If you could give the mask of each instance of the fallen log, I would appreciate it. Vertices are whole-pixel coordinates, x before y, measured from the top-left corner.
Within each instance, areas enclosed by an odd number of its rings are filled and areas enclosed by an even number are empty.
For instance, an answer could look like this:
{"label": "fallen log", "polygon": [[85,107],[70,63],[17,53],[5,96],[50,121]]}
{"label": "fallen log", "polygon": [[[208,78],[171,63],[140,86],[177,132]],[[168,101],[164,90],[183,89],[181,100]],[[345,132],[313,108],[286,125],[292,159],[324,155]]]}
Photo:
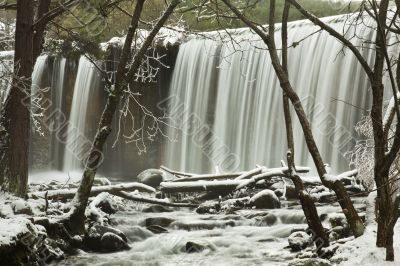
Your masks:
{"label": "fallen log", "polygon": [[270,178],[275,177],[282,177],[287,175],[284,172],[278,168],[277,169],[256,175],[249,179],[243,180],[242,181],[236,188],[236,190],[240,189],[247,186],[252,185],[256,183],[261,180]]}
{"label": "fallen log", "polygon": [[241,175],[235,178],[235,180],[238,180],[247,179],[253,176],[253,175],[260,174],[263,170],[263,168],[262,167],[258,167],[254,169],[244,173]]}
{"label": "fallen log", "polygon": [[[281,161],[282,167],[272,168],[267,168],[263,166],[259,165],[255,165],[260,168],[264,168],[263,172],[278,170],[280,170],[284,172],[287,172],[288,170],[288,168],[284,162],[283,161],[283,165]],[[311,171],[311,169],[310,167],[300,166],[296,166],[296,172],[299,173],[307,173]]]}
{"label": "fallen log", "polygon": [[[154,193],[157,191],[155,189],[142,183],[133,182],[131,183],[126,183],[114,185],[104,186],[95,186],[91,188],[90,196],[96,196],[103,192],[109,192],[109,193],[121,191],[133,191],[137,190],[141,192]],[[76,193],[77,189],[61,189],[59,190],[51,190],[38,192],[28,193],[28,198],[45,198],[47,193],[47,200],[62,199],[72,199]]]}
{"label": "fallen log", "polygon": [[197,204],[183,203],[173,203],[166,200],[159,199],[146,197],[140,195],[136,195],[122,191],[118,191],[114,192],[109,193],[125,199],[126,199],[134,201],[148,203],[172,207],[184,207],[195,208],[199,206]]}
{"label": "fallen log", "polygon": [[203,180],[208,181],[206,180],[211,180],[228,179],[235,178],[243,174],[243,172],[237,172],[239,173],[235,173],[215,174],[204,174],[196,175],[188,177],[180,178],[172,181],[172,182],[176,182],[199,181]]}
{"label": "fallen log", "polygon": [[229,192],[235,190],[235,188],[245,181],[239,180],[224,180],[222,181],[204,181],[182,182],[162,182],[160,185],[160,190],[163,192],[168,193],[191,192]]}

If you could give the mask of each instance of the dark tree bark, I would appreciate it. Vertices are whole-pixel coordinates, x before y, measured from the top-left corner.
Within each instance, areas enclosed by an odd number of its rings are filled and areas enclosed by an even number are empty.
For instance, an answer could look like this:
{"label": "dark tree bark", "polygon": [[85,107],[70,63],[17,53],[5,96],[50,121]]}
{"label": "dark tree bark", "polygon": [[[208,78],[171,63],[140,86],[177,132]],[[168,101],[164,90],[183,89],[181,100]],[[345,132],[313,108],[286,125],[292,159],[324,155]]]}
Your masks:
{"label": "dark tree bark", "polygon": [[128,62],[132,55],[132,46],[134,38],[138,25],[145,0],[138,0],[136,4],[129,29],[124,45],[116,75],[115,83],[111,89],[107,98],[107,102],[102,114],[95,138],[85,166],[85,168],[78,191],[71,203],[72,208],[64,221],[67,229],[73,233],[80,233],[84,232],[84,227],[85,211],[88,201],[96,172],[101,163],[103,147],[112,129],[112,122],[122,95],[123,91],[131,81],[134,75],[139,69],[146,52],[152,43],[156,35],[172,13],[175,8],[180,2],[179,0],[173,0],[169,5],[161,17],[157,22],[144,42],[133,58],[133,62],[128,72],[126,70]]}
{"label": "dark tree bark", "polygon": [[333,182],[325,178],[326,172],[325,166],[318,148],[312,133],[311,127],[299,97],[292,87],[287,75],[280,61],[277,51],[274,39],[274,23],[269,23],[269,34],[265,33],[262,29],[257,26],[248,19],[234,6],[227,0],[222,0],[231,10],[234,14],[253,30],[256,34],[260,36],[268,48],[273,67],[280,82],[281,87],[288,97],[295,109],[298,118],[300,122],[308,149],[312,157],[323,185],[335,192],[339,203],[346,217],[348,223],[353,233],[356,237],[360,236],[364,233],[365,227],[343,185],[340,181]]}
{"label": "dark tree bark", "polygon": [[[296,170],[294,159],[294,141],[291,116],[290,113],[290,107],[289,100],[285,92],[283,90],[283,102],[287,141],[288,147],[287,160],[289,171],[289,176],[295,186],[295,190],[298,196],[304,213],[309,227],[311,231],[318,255],[323,255],[322,247],[329,247],[329,238],[323,227],[313,200],[304,188],[304,185],[301,179],[298,175],[294,174]],[[289,76],[287,66],[288,62],[287,53],[288,55],[287,32],[287,26],[290,6],[288,2],[285,1],[282,19],[282,27],[281,31],[282,37],[282,67],[287,76]],[[270,24],[274,22],[274,8],[270,8]]]}
{"label": "dark tree bark", "polygon": [[14,77],[12,81],[12,86],[3,108],[0,123],[0,183],[3,190],[12,192],[19,196],[25,196],[27,189],[28,167],[28,155],[30,124],[30,102],[25,100],[26,96],[30,95],[31,87],[31,76],[33,69],[33,30],[34,8],[34,2],[30,0],[19,0],[17,3],[17,14],[15,38],[14,73]]}

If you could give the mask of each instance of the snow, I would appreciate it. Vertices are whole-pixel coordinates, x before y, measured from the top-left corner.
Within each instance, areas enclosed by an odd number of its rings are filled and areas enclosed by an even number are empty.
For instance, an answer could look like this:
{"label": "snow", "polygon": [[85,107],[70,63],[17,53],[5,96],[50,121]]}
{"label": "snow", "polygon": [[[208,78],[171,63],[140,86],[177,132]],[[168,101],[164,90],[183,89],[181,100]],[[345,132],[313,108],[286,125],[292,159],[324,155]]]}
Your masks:
{"label": "snow", "polygon": [[36,232],[35,226],[31,223],[28,219],[20,217],[16,217],[12,219],[0,219],[0,246],[10,246],[15,245],[17,240],[24,236],[28,234],[35,234]]}
{"label": "snow", "polygon": [[[182,42],[186,37],[186,32],[184,29],[177,27],[162,27],[158,33],[154,41],[155,44],[161,46],[165,47],[172,46],[176,45]],[[121,37],[113,37],[107,42],[101,44],[101,49],[106,50],[110,46],[123,46],[126,38],[125,36]],[[140,28],[138,36],[139,37],[134,44],[140,46],[148,35],[149,35],[149,31]]]}
{"label": "snow", "polygon": [[384,248],[377,248],[375,244],[376,240],[376,226],[367,226],[365,233],[362,236],[355,239],[347,242],[339,247],[332,259],[333,261],[337,261],[339,264],[337,265],[348,266],[352,266],[356,265],[369,266],[377,265],[384,266],[391,266],[400,265],[400,223],[398,222],[395,228],[394,242],[395,258],[395,262],[389,262],[385,261],[385,257],[386,251]]}
{"label": "snow", "polygon": [[14,56],[14,51],[0,51],[0,56],[1,60],[2,58],[6,58]]}

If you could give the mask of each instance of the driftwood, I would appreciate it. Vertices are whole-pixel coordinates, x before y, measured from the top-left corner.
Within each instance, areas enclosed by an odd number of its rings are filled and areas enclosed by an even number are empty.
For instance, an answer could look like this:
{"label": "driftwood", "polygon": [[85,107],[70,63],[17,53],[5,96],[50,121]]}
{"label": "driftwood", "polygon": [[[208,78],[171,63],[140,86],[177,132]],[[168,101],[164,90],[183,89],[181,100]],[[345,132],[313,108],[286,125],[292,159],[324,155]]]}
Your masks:
{"label": "driftwood", "polygon": [[224,180],[222,181],[204,181],[182,182],[163,182],[159,185],[162,192],[168,193],[191,192],[229,192],[235,190],[236,187],[245,181],[239,180]]}
{"label": "driftwood", "polygon": [[146,197],[140,195],[136,195],[122,191],[117,191],[109,193],[116,196],[126,199],[134,201],[148,203],[172,207],[185,207],[194,208],[199,206],[197,204],[183,203],[174,203],[161,199]]}
{"label": "driftwood", "polygon": [[[156,192],[155,189],[142,183],[133,182],[131,183],[127,183],[114,185],[104,186],[96,186],[92,188],[90,192],[90,196],[96,196],[103,192],[107,192],[111,193],[121,191],[133,191],[137,190],[141,192],[154,193]],[[45,198],[47,193],[47,200],[61,199],[65,200],[66,199],[71,199],[75,196],[77,189],[61,189],[59,190],[52,190],[40,192],[29,193],[28,196],[30,198]]]}

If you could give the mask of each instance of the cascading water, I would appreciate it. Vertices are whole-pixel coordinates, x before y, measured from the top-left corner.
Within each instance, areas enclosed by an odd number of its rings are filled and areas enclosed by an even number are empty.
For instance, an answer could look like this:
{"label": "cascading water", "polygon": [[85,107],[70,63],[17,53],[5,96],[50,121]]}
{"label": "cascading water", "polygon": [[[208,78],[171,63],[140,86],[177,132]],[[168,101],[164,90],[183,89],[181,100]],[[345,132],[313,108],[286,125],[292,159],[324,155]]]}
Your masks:
{"label": "cascading water", "polygon": [[91,140],[94,135],[99,112],[93,111],[93,109],[97,108],[101,102],[101,98],[99,97],[101,89],[101,80],[98,71],[91,61],[84,56],[81,56],[79,63],[78,72],[75,84],[67,132],[65,132],[66,140],[66,146],[64,156],[63,170],[67,172],[81,170],[83,165],[82,162],[86,157],[91,145]]}
{"label": "cascading water", "polygon": [[[65,113],[65,97],[66,99],[65,83],[67,60],[66,58],[56,57],[53,63],[53,68],[51,85],[52,91],[51,89],[52,110],[53,112],[60,111],[60,113]],[[57,170],[61,169],[62,165],[62,160],[65,146],[64,148],[63,142],[58,139],[57,134],[51,134],[50,144],[51,148],[50,153],[50,157],[52,161],[52,168]],[[56,128],[60,127],[63,122],[60,117],[54,117],[54,119],[52,122],[52,127]]]}
{"label": "cascading water", "polygon": [[[282,102],[282,92],[271,63],[268,52],[260,39],[247,29],[241,29],[231,32],[235,42],[228,41],[220,45],[220,52],[215,48],[219,45],[214,41],[194,39],[181,46],[173,75],[170,92],[170,116],[176,119],[176,127],[169,130],[170,136],[178,136],[177,142],[167,144],[164,161],[168,167],[185,171],[198,171],[209,172],[216,165],[226,171],[240,169],[252,169],[257,164],[273,167],[279,165],[280,159],[285,159],[286,141]],[[348,163],[343,155],[354,145],[354,126],[366,112],[370,103],[367,76],[350,51],[342,50],[343,46],[332,37],[306,21],[289,23],[288,43],[294,45],[289,50],[289,76],[293,86],[301,98],[310,119],[315,138],[325,161],[332,165],[333,171],[340,171],[348,168]],[[292,111],[295,142],[295,156],[297,164],[313,165],[305,144],[301,126]],[[351,37],[355,29],[359,38],[354,38],[354,42],[357,47],[362,47],[362,40],[370,40],[374,38],[372,30],[366,26],[360,26],[356,29],[350,27],[347,33]],[[195,134],[182,134],[194,124],[213,129],[205,133],[202,140],[196,140]],[[343,16],[324,19],[330,26],[341,32],[344,28]],[[373,58],[373,51],[366,47],[360,51],[371,65]],[[177,112],[179,104],[190,110],[191,117],[181,110]],[[280,31],[276,31],[276,43],[280,45],[281,41]],[[218,79],[216,87],[214,79]],[[227,160],[229,156],[235,160]]]}
{"label": "cascading water", "polygon": [[[190,129],[193,125],[182,123],[195,115],[196,115],[199,121],[206,121],[210,123],[210,114],[214,104],[213,99],[215,96],[214,89],[216,85],[217,77],[216,68],[218,61],[219,45],[212,41],[194,41],[181,45],[177,60],[178,63],[175,68],[173,78],[171,82],[170,105],[177,108],[170,109],[170,115],[178,123],[177,127],[171,127],[169,131],[169,136],[179,138],[179,144],[172,142],[167,143],[166,153],[166,157],[169,158],[168,164],[175,169],[189,170],[187,166],[193,171],[201,172],[207,170],[208,166],[208,160],[206,156],[200,148],[193,148],[192,134],[190,134]],[[184,106],[179,103],[182,99],[185,104]],[[184,132],[188,134],[181,134]]]}

